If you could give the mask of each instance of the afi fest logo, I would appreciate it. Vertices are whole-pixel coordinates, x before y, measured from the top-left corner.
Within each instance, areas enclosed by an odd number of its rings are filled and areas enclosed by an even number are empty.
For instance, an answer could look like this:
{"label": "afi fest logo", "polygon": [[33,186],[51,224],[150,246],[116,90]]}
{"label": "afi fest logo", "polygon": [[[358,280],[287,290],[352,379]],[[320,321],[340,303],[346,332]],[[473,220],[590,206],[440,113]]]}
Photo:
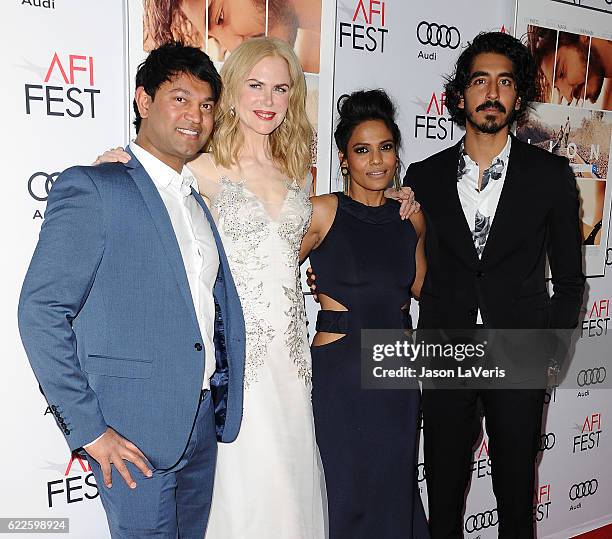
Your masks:
{"label": "afi fest logo", "polygon": [[[439,23],[426,21],[422,20],[416,27],[416,38],[421,45],[429,46],[433,48],[439,48],[453,50],[457,49],[461,43],[461,35],[457,27]],[[437,60],[437,51],[426,52],[420,50],[416,58],[426,60]]]}
{"label": "afi fest logo", "polygon": [[445,92],[436,93],[432,92],[431,96],[424,100],[417,99],[415,103],[424,109],[425,114],[419,114],[415,115],[414,134],[415,140],[424,137],[428,139],[439,140],[454,139],[454,124],[446,114],[445,101]]}
{"label": "afi fest logo", "polygon": [[90,500],[97,498],[99,494],[95,479],[89,463],[84,456],[74,453],[63,472],[63,478],[47,482],[47,496],[49,508],[53,508],[59,503],[63,502],[70,504]]}
{"label": "afi fest logo", "polygon": [[350,47],[355,50],[364,50],[370,52],[384,52],[385,38],[388,31],[385,27],[385,0],[358,0],[352,13],[351,22],[340,22],[339,41],[340,47]]}
{"label": "afi fest logo", "polygon": [[594,300],[587,307],[585,317],[582,322],[581,329],[581,338],[590,338],[603,336],[607,335],[608,326],[610,319],[610,298],[602,298]]}
{"label": "afi fest logo", "polygon": [[535,490],[534,495],[533,518],[534,522],[538,522],[549,518],[549,510],[551,502],[550,495],[550,483],[545,485],[539,485]]}
{"label": "afi fest logo", "polygon": [[573,453],[588,451],[598,447],[600,442],[600,436],[602,432],[601,423],[601,413],[594,413],[586,416],[581,429],[581,434],[574,437],[573,440]]}
{"label": "afi fest logo", "polygon": [[[50,61],[42,84],[25,83],[25,104],[26,114],[40,114],[48,116],[55,116],[75,118],[84,117],[95,118],[95,109],[96,95],[102,92],[94,87],[94,57],[75,54],[61,55],[55,52]],[[61,85],[57,85],[54,81],[59,81]]]}
{"label": "afi fest logo", "polygon": [[475,458],[471,463],[470,470],[472,474],[475,474],[478,479],[484,478],[491,475],[491,461],[489,457],[488,445],[486,439],[483,439],[482,443],[474,456]]}

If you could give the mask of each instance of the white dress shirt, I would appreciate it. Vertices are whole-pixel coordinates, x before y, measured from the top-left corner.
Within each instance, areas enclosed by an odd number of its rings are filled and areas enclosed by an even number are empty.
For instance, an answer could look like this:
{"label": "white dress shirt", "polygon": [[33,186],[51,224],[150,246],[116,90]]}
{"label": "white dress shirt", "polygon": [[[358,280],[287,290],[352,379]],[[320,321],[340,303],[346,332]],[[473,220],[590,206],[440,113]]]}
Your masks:
{"label": "white dress shirt", "polygon": [[213,291],[219,268],[219,255],[210,225],[202,209],[193,195],[191,188],[197,189],[197,183],[189,169],[185,166],[180,174],[132,141],[130,148],[153,181],[167,209],[180,249],[197,318],[205,352],[205,364],[203,389],[210,389],[210,378],[215,370],[214,326],[215,310]]}
{"label": "white dress shirt", "polygon": [[[495,215],[505,180],[511,145],[511,138],[508,134],[507,142],[502,150],[492,161],[491,166],[484,171],[482,185],[480,189],[478,184],[479,176],[479,165],[468,156],[462,142],[458,167],[457,184],[458,194],[463,211],[471,232],[475,248],[479,258],[482,256]],[[481,310],[478,308],[477,323],[482,324]]]}

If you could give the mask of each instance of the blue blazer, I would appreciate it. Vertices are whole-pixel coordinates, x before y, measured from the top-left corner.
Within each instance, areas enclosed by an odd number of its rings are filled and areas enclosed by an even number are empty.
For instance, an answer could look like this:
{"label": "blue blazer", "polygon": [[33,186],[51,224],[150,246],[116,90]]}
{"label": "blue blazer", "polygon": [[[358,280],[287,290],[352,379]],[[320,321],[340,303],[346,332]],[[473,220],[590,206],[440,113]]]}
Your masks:
{"label": "blue blazer", "polygon": [[154,467],[164,469],[176,464],[185,449],[197,411],[206,361],[216,361],[216,371],[211,381],[218,440],[229,442],[237,436],[242,416],[245,332],[242,310],[219,235],[209,211],[199,194],[193,192],[212,228],[220,258],[220,267],[214,290],[216,308],[215,331],[216,358],[209,355],[203,344],[183,262],[167,210],[152,180],[134,155],[128,164],[115,163],[92,167],[71,167],[61,174],[50,192],[39,240],[22,288],[18,313],[20,333],[29,361],[72,451],[96,439],[110,426],[141,449]]}

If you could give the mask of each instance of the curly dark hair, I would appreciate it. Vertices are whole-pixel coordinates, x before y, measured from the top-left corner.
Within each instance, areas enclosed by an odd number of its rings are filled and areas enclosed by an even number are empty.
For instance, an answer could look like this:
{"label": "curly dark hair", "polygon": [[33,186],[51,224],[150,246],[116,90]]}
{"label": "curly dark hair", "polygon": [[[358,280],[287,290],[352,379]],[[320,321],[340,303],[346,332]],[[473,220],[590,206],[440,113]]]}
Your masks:
{"label": "curly dark hair", "polygon": [[445,93],[446,105],[453,122],[460,126],[465,126],[466,120],[465,110],[458,106],[465,90],[469,82],[472,65],[476,56],[483,53],[494,53],[503,55],[512,61],[513,73],[520,103],[520,108],[512,112],[511,123],[515,120],[520,123],[524,120],[527,115],[528,109],[536,94],[536,75],[537,71],[534,59],[527,47],[519,40],[503,32],[482,32],[463,50],[457,61],[453,75],[446,76]]}
{"label": "curly dark hair", "polygon": [[[142,86],[148,95],[154,100],[157,91],[162,84],[171,80],[176,76],[183,73],[210,84],[215,102],[218,101],[221,91],[222,85],[220,76],[207,54],[195,47],[186,46],[179,42],[169,42],[151,51],[147,58],[138,67],[135,80],[135,88]],[[142,120],[135,99],[133,105],[135,116],[134,125],[138,134]]]}
{"label": "curly dark hair", "polygon": [[338,106],[339,119],[334,134],[335,141],[339,151],[346,155],[349,140],[355,128],[363,122],[371,120],[382,120],[391,133],[397,152],[401,145],[401,133],[396,121],[396,109],[388,94],[382,89],[356,91],[350,94],[344,94],[338,100]]}

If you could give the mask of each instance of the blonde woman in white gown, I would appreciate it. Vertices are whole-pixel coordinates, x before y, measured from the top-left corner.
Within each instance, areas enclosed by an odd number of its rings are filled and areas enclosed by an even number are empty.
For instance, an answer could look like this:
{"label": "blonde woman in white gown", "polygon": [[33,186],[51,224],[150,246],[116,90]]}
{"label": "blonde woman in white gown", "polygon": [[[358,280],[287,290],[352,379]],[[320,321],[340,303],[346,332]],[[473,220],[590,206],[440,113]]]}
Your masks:
{"label": "blonde woman in white gown", "polygon": [[312,132],[305,113],[306,86],[301,67],[291,48],[284,42],[271,38],[257,38],[246,41],[234,51],[221,70],[224,89],[216,110],[216,121],[211,154],[204,154],[190,164],[202,194],[208,197],[217,222],[243,308],[246,327],[245,387],[242,426],[236,442],[219,445],[212,505],[206,539],[289,539],[324,538],[326,504],[322,468],[315,441],[311,401],[311,364],[303,299],[299,277],[299,248],[312,214],[307,190]]}
{"label": "blonde woman in white gown", "polygon": [[[283,41],[273,38],[253,38],[241,44],[226,61],[221,71],[223,92],[215,111],[215,126],[210,153],[202,154],[188,165],[197,180],[200,193],[208,197],[228,259],[244,312],[246,336],[243,418],[238,438],[230,444],[219,444],[212,503],[206,539],[324,539],[326,535],[326,502],[323,471],[315,440],[311,398],[311,359],[306,329],[306,320],[299,276],[299,252],[302,239],[310,223],[312,207],[308,196],[312,130],[305,113],[306,86],[303,72],[293,50]],[[129,160],[129,155],[118,148],[106,153],[95,162]]]}

